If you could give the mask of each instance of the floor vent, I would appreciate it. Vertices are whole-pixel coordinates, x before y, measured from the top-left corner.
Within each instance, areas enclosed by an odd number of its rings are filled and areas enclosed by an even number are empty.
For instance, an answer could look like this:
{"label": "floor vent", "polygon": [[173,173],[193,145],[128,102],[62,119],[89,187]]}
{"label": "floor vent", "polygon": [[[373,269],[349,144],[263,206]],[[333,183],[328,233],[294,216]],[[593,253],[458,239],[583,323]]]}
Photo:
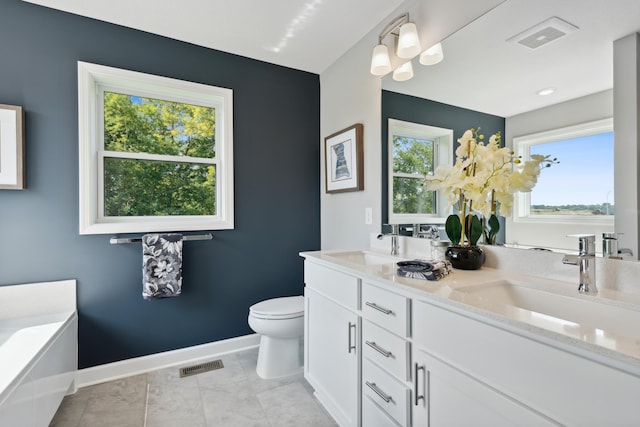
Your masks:
{"label": "floor vent", "polygon": [[186,367],[180,368],[180,378],[195,375],[206,372],[224,368],[223,364],[221,360],[216,360],[214,361],[206,362]]}

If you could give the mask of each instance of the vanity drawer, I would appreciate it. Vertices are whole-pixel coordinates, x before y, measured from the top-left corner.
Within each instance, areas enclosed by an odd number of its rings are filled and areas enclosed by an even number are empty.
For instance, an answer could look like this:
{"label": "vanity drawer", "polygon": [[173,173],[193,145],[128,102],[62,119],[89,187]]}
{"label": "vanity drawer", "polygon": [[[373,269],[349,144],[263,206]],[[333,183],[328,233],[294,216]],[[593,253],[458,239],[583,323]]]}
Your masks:
{"label": "vanity drawer", "polygon": [[373,400],[365,396],[362,401],[362,425],[368,427],[401,427],[398,423],[373,402]]}
{"label": "vanity drawer", "polygon": [[356,277],[331,268],[305,261],[304,268],[304,281],[307,286],[332,299],[346,307],[352,310],[358,310],[359,306],[359,279]]}
{"label": "vanity drawer", "polygon": [[410,391],[408,387],[392,377],[367,359],[363,359],[363,381],[362,385],[363,395],[363,399],[369,398],[381,408],[398,423],[403,426],[409,425],[410,397]]}
{"label": "vanity drawer", "polygon": [[382,367],[401,380],[405,381],[409,380],[409,368],[410,364],[409,355],[409,349],[410,343],[399,337],[379,327],[373,323],[365,320],[363,323],[362,340],[362,354]]}
{"label": "vanity drawer", "polygon": [[410,304],[410,300],[403,296],[388,291],[370,284],[364,283],[362,291],[362,309],[363,317],[392,332],[402,337],[408,337],[410,332],[409,328]]}

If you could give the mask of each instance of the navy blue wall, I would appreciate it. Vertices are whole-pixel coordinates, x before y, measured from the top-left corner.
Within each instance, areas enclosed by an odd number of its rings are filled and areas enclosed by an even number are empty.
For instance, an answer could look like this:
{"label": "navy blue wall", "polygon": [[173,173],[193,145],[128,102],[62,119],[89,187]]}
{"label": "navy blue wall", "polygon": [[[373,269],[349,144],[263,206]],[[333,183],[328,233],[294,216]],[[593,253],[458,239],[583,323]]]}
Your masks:
{"label": "navy blue wall", "polygon": [[[24,106],[26,113],[26,151],[27,189],[23,191],[0,190],[0,285],[74,278],[78,280],[79,332],[79,368],[250,334],[246,319],[250,305],[262,299],[303,293],[301,251],[320,248],[319,159],[319,76],[269,64],[13,0],[3,0],[0,9],[0,103]],[[149,301],[141,299],[141,245],[109,245],[109,235],[83,236],[78,235],[78,161],[77,60],[230,88],[234,91],[235,230],[214,231],[214,240],[187,242],[184,246],[183,294],[177,298]]]}
{"label": "navy blue wall", "polygon": [[[382,164],[387,166],[388,158],[388,118],[449,129],[454,131],[454,144],[451,155],[455,158],[455,150],[458,146],[457,141],[467,129],[480,127],[487,137],[499,131],[504,137],[505,131],[505,118],[438,102],[426,99],[382,90]],[[382,168],[382,199],[383,203],[382,214],[383,223],[387,223],[388,213],[388,194],[387,190],[388,176],[387,167]],[[499,241],[504,241],[504,225],[498,238]]]}

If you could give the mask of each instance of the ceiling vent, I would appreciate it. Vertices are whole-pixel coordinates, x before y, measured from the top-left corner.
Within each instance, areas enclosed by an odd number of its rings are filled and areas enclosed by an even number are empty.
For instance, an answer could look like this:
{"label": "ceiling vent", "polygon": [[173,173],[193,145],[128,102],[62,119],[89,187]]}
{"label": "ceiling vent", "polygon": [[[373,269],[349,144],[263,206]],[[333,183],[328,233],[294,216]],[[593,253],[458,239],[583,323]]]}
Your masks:
{"label": "ceiling vent", "polygon": [[507,42],[512,43],[517,43],[532,49],[536,49],[558,39],[578,30],[579,28],[557,17],[552,17],[508,39]]}

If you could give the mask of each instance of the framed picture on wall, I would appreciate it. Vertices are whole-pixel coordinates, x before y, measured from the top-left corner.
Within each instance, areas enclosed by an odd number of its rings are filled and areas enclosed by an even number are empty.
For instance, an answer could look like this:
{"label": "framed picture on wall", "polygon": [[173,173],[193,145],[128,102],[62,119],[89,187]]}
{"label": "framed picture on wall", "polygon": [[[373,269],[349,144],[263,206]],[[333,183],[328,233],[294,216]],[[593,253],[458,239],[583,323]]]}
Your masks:
{"label": "framed picture on wall", "polygon": [[22,107],[18,106],[0,104],[0,189],[25,189],[24,168],[24,112]]}
{"label": "framed picture on wall", "polygon": [[364,161],[363,144],[363,125],[359,123],[337,132],[325,138],[325,161],[326,193],[335,193],[355,191],[360,191],[364,190],[364,174],[363,165]]}

